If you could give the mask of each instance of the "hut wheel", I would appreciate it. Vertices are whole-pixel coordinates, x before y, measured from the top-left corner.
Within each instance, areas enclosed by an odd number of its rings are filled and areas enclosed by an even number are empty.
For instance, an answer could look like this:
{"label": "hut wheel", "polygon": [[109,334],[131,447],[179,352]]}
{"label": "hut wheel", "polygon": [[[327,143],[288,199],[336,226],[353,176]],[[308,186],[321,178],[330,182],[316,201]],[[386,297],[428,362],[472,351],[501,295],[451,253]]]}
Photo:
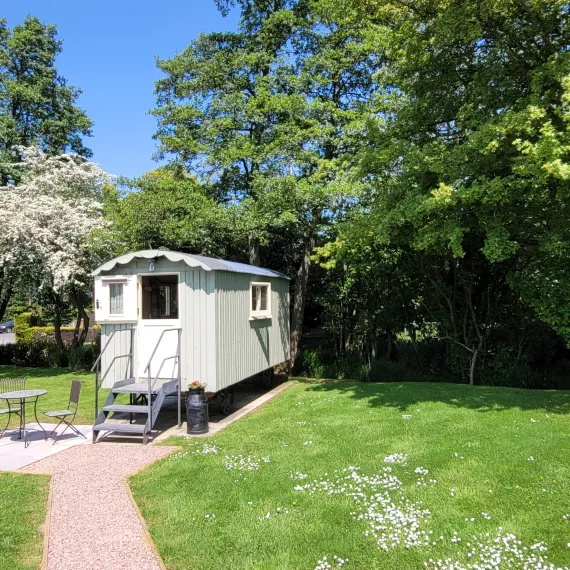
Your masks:
{"label": "hut wheel", "polygon": [[274,372],[273,368],[272,368],[263,372],[263,384],[265,388],[269,390],[273,387],[274,376]]}
{"label": "hut wheel", "polygon": [[220,391],[218,396],[221,410],[222,414],[227,416],[231,413],[232,409],[232,395],[231,390],[225,389]]}

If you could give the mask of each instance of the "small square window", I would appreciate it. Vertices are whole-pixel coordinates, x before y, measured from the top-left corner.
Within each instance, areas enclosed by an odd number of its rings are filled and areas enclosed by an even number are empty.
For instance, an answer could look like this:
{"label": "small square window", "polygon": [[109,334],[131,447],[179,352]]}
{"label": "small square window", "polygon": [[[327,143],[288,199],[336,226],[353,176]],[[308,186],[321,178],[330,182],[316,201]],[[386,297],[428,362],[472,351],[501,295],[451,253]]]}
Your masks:
{"label": "small square window", "polygon": [[251,317],[256,318],[266,318],[270,317],[270,292],[271,288],[269,283],[251,283]]}
{"label": "small square window", "polygon": [[124,287],[122,283],[112,283],[109,285],[110,299],[110,315],[122,315],[124,310],[123,299],[123,287]]}

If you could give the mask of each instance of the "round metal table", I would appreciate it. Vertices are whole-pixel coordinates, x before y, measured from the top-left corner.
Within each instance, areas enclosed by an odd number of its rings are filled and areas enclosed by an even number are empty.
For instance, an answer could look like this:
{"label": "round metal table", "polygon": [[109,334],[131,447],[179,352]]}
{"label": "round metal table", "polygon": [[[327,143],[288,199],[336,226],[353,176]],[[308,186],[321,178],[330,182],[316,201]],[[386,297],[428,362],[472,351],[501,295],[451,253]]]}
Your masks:
{"label": "round metal table", "polygon": [[37,423],[44,433],[44,436],[47,441],[47,434],[37,417],[37,413],[36,409],[37,405],[37,401],[40,396],[47,394],[47,390],[39,389],[26,389],[24,390],[20,390],[2,393],[0,395],[0,399],[11,400],[19,400],[21,412],[20,418],[21,426],[23,430],[25,448],[28,444],[27,440],[26,421],[26,403],[33,401],[34,405],[34,415]]}

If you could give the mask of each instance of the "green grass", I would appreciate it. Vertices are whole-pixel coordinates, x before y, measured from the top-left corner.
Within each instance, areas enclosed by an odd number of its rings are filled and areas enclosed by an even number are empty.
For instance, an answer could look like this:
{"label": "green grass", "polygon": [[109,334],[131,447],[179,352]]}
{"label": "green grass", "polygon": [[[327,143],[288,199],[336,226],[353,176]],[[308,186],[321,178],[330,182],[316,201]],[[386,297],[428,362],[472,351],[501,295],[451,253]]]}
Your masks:
{"label": "green grass", "polygon": [[45,521],[50,477],[46,475],[34,475],[0,472],[0,570],[34,570],[40,567],[43,547],[43,533],[38,529]]}
{"label": "green grass", "polygon": [[[76,378],[83,381],[80,397],[79,407],[75,422],[79,425],[88,425],[94,423],[94,410],[95,390],[94,373],[85,373],[71,372],[67,369],[49,368],[50,369],[9,366],[0,366],[0,378],[27,377],[26,387],[30,389],[45,389],[49,392],[37,400],[38,419],[43,423],[53,423],[57,421],[43,416],[40,412],[65,409],[68,403],[72,379]],[[28,404],[26,422],[33,422],[33,407]],[[11,426],[18,426],[18,417],[12,417]],[[0,401],[0,406],[5,408],[5,401]],[[3,416],[0,421],[3,428],[5,420]],[[103,390],[99,398],[102,400]]]}
{"label": "green grass", "polygon": [[[321,556],[349,558],[346,569],[422,569],[424,561],[451,558],[467,563],[467,543],[473,535],[488,532],[494,538],[500,526],[530,546],[541,540],[548,544],[548,559],[559,566],[570,561],[570,520],[562,519],[570,510],[570,392],[532,391],[432,383],[372,384],[341,382],[316,384],[298,383],[269,404],[212,438],[204,440],[177,438],[165,443],[182,445],[187,453],[157,463],[130,480],[133,492],[164,562],[170,570],[218,568],[313,569]],[[373,537],[363,535],[369,524],[350,515],[359,508],[346,494],[328,495],[294,491],[294,486],[322,478],[332,480],[336,471],[357,465],[362,475],[373,475],[385,468],[384,457],[395,452],[409,454],[407,466],[393,465],[393,472],[402,482],[401,491],[391,493],[397,502],[401,494],[414,503],[420,501],[432,512],[419,526],[432,534],[435,545],[408,548],[399,545],[386,553],[379,549]],[[227,470],[224,457],[240,454],[271,458],[256,471]],[[413,471],[420,466],[430,471],[424,480],[437,479],[437,484],[417,485],[420,476]],[[192,454],[206,442],[219,448],[218,454]],[[301,482],[290,477],[297,472],[309,475]],[[462,538],[462,542],[451,542],[454,531]],[[276,509],[289,509],[289,514],[276,515]],[[492,516],[490,521],[480,516],[483,511]],[[270,512],[269,520],[258,520]]]}

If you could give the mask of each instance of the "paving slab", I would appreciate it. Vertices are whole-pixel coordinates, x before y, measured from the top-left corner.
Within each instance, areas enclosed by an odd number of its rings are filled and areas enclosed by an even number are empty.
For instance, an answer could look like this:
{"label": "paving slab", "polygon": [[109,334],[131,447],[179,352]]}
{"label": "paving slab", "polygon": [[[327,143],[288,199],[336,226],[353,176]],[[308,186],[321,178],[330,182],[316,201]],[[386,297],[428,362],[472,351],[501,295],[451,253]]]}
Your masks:
{"label": "paving slab", "polygon": [[[80,425],[74,426],[85,435],[85,439],[73,433],[69,428],[56,443],[50,436],[46,441],[43,432],[37,423],[30,423],[26,425],[28,432],[27,436],[28,446],[25,448],[23,439],[18,439],[18,430],[8,430],[0,439],[0,470],[14,471],[69,448],[91,442],[92,436],[92,427]],[[56,424],[42,424],[49,437]],[[60,427],[55,435],[62,433],[65,426]]]}

